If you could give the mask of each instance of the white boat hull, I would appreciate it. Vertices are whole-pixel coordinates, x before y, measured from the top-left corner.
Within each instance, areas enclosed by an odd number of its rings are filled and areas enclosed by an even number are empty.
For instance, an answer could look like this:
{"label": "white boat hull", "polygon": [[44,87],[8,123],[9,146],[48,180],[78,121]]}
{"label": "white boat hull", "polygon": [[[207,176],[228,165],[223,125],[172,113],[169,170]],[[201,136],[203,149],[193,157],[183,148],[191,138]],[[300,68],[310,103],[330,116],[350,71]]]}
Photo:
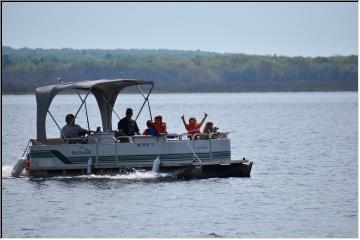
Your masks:
{"label": "white boat hull", "polygon": [[30,152],[29,156],[31,164],[31,168],[27,169],[30,176],[35,174],[46,175],[55,172],[70,170],[87,170],[88,160],[92,160],[94,170],[99,169],[110,169],[139,168],[152,169],[155,158],[159,157],[160,163],[160,169],[170,168],[188,167],[196,165],[209,165],[230,164],[231,161],[230,140],[226,138],[222,139],[202,140],[168,140],[164,137],[143,137],[145,136],[134,137],[134,142],[122,143],[114,141],[113,138],[105,135],[99,135],[89,139],[87,144],[68,144],[46,145],[34,145],[30,146]]}
{"label": "white boat hull", "polygon": [[[35,88],[35,93],[37,104],[37,132],[36,139],[32,139],[30,148],[26,147],[23,155],[27,154],[25,164],[20,163],[14,170],[14,175],[18,175],[21,170],[21,166],[25,166],[26,173],[31,176],[67,175],[103,172],[120,171],[128,169],[152,169],[153,165],[156,171],[183,170],[184,176],[193,175],[200,176],[250,176],[251,164],[245,166],[246,162],[231,162],[231,148],[228,133],[214,132],[210,134],[196,134],[196,140],[187,140],[187,134],[175,135],[164,135],[159,137],[143,136],[123,137],[121,131],[113,131],[112,116],[117,96],[124,88],[136,86],[144,101],[135,119],[136,120],[147,102],[151,120],[152,118],[150,104],[148,98],[154,87],[154,82],[147,80],[123,79],[99,79],[99,80],[62,83]],[[85,138],[79,139],[68,138],[64,139],[48,139],[46,133],[46,118],[48,114],[60,129],[59,125],[49,110],[52,101],[57,94],[68,90],[75,91],[82,101],[74,117],[75,118],[84,105],[85,107],[87,119],[86,100],[90,93],[95,97],[101,114],[102,128],[104,133],[99,126],[96,133]],[[141,85],[147,85],[151,88],[145,93],[140,89]],[[85,91],[86,95],[83,99],[78,91]]]}

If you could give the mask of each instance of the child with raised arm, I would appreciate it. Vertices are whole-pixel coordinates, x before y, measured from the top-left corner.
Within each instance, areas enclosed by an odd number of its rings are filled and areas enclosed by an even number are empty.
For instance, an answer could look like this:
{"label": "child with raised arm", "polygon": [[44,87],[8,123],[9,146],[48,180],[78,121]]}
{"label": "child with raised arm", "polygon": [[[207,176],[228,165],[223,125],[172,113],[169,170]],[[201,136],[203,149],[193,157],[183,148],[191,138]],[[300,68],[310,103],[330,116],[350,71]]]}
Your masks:
{"label": "child with raised arm", "polygon": [[204,116],[201,122],[199,123],[197,123],[196,118],[192,117],[190,117],[188,125],[185,121],[185,118],[183,114],[181,118],[185,127],[188,132],[189,135],[200,134],[200,129],[208,115],[207,113],[204,113]]}

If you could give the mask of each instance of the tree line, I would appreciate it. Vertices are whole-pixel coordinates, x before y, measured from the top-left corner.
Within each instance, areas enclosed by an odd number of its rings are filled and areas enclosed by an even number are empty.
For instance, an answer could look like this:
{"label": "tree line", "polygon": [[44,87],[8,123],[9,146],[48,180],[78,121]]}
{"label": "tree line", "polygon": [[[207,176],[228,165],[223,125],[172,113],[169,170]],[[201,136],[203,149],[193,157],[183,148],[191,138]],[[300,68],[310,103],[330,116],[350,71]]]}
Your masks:
{"label": "tree line", "polygon": [[357,91],[358,65],[358,55],[322,57],[293,57],[269,55],[223,54],[210,52],[169,50],[163,49],[153,50],[133,49],[129,50],[117,49],[113,50],[91,49],[36,49],[24,48],[18,49],[2,46],[2,93],[26,93],[33,92],[36,87],[45,85],[56,84],[59,76],[66,82],[99,79],[134,79],[155,80],[155,91],[178,92],[271,91],[333,91],[348,90]]}

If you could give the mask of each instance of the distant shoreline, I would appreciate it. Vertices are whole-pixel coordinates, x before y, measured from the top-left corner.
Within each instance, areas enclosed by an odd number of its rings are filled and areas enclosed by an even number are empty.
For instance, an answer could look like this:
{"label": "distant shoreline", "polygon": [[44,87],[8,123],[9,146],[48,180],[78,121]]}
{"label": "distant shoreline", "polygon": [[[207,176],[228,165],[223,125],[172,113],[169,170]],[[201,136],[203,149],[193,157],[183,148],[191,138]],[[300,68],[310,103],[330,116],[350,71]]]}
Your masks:
{"label": "distant shoreline", "polygon": [[154,91],[160,93],[174,93],[231,92],[285,92],[308,91],[358,91],[358,55],[322,57],[291,57],[272,55],[221,54],[197,51],[149,50],[105,50],[91,49],[85,50],[63,49],[59,50],[49,49],[31,49],[27,48],[17,49],[3,47],[2,58],[2,92],[7,93],[32,93],[36,87],[57,84],[60,77],[65,82],[72,82],[101,79],[128,79],[151,80],[155,83]]}

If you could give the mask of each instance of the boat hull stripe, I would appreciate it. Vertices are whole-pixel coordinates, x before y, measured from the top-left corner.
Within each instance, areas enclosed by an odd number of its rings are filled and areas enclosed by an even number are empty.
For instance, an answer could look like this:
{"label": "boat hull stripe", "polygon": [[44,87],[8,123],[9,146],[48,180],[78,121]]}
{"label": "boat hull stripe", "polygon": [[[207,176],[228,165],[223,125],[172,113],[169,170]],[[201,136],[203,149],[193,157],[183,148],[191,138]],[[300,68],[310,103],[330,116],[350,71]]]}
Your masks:
{"label": "boat hull stripe", "polygon": [[[76,164],[87,163],[88,159],[91,158],[95,161],[97,156],[68,157],[67,157],[60,152],[56,150],[51,150],[47,151],[31,151],[31,158],[39,159],[55,157],[65,164]],[[153,154],[147,155],[125,155],[113,156],[98,156],[98,163],[112,163],[135,162],[151,162],[158,156]],[[160,154],[160,160],[165,162],[180,161],[191,161],[195,159],[192,153],[184,153],[180,154]],[[230,151],[225,151],[221,152],[212,152],[212,160],[223,160],[231,157]],[[210,153],[197,153],[197,156],[203,161],[210,161]]]}

